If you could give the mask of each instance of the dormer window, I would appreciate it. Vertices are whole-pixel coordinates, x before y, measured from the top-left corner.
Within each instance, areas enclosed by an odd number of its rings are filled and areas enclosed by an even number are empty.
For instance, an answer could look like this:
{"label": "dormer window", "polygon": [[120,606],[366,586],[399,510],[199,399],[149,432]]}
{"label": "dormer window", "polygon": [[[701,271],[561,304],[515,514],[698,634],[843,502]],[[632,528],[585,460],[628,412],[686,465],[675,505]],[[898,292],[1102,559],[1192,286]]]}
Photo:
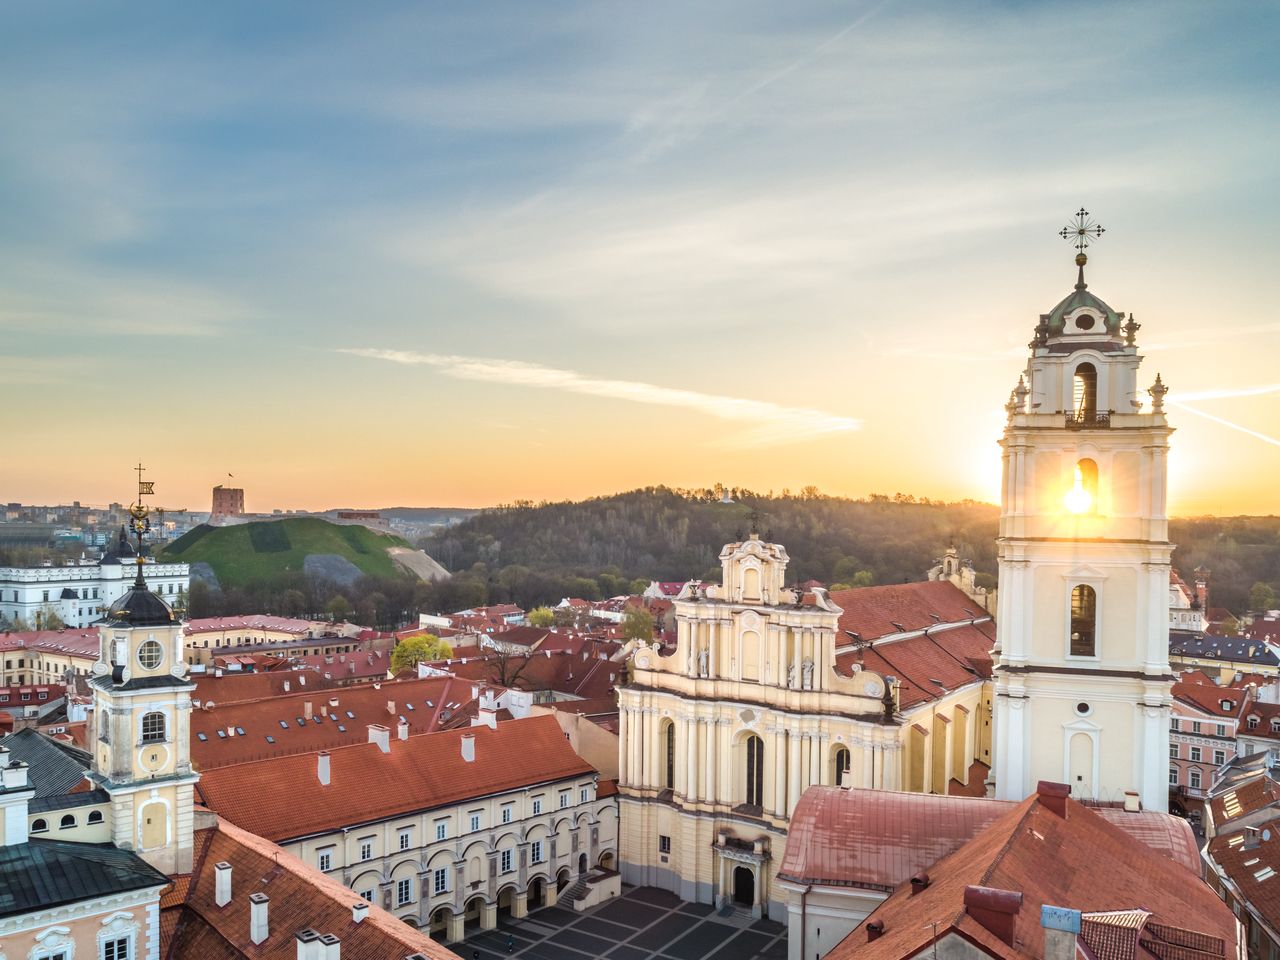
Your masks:
{"label": "dormer window", "polygon": [[1251,730],[1256,729],[1259,724],[1259,717],[1255,715],[1252,715],[1247,718],[1247,727]]}
{"label": "dormer window", "polygon": [[1093,329],[1096,321],[1092,314],[1087,313],[1083,313],[1076,317],[1075,324],[1078,330],[1085,331],[1089,331]]}

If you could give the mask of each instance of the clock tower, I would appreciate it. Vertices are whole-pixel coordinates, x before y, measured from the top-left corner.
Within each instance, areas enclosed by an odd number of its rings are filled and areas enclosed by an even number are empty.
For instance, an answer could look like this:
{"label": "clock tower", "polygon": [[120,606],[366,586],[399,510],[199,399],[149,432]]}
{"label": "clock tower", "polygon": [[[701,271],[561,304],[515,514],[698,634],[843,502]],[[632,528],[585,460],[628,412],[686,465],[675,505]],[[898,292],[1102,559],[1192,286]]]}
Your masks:
{"label": "clock tower", "polygon": [[198,775],[191,769],[189,740],[192,682],[188,679],[181,625],[171,608],[145,585],[143,536],[149,528],[148,508],[141,501],[142,494],[151,492],[151,482],[140,481],[139,500],[131,508],[137,544],[137,571],[133,587],[112,604],[100,626],[100,654],[90,682],[94,699],[91,778],[111,796],[112,840],[117,847],[133,850],[162,872],[172,875],[192,870],[193,794]]}
{"label": "clock tower", "polygon": [[995,655],[995,789],[1000,799],[1022,800],[1043,780],[1069,783],[1075,798],[1118,802],[1135,793],[1146,810],[1167,810],[1167,766],[1172,678],[1168,658],[1168,587],[1171,555],[1166,512],[1168,427],[1163,408],[1164,387],[1157,375],[1145,407],[1138,386],[1137,322],[1117,312],[1086,288],[1084,247],[1102,232],[1082,209],[1063,235],[1077,244],[1078,280],[1073,291],[1038,322],[1025,371],[1006,406],[999,548],[999,625]]}

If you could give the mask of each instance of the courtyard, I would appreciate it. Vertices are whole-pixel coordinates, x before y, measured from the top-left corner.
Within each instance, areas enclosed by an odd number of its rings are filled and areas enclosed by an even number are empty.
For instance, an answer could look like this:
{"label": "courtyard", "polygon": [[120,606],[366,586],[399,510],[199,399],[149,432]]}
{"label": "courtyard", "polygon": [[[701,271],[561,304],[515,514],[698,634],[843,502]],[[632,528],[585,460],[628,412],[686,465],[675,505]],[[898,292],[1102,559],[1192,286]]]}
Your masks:
{"label": "courtyard", "polygon": [[[737,912],[721,917],[709,905],[684,903],[669,892],[647,887],[624,887],[621,896],[582,913],[556,906],[541,909],[520,920],[502,917],[496,930],[480,931],[449,947],[465,960],[471,960],[477,951],[481,960],[512,956],[530,960],[726,960],[785,960],[787,954],[786,927],[770,920],[754,920]],[[508,954],[508,937],[513,947]]]}

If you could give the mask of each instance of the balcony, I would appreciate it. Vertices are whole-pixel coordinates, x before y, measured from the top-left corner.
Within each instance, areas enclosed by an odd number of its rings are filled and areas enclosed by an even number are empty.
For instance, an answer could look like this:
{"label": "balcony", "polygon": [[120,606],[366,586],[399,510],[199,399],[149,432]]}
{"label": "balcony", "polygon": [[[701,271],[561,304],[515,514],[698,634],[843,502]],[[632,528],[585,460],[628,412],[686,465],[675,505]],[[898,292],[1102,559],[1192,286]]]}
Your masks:
{"label": "balcony", "polygon": [[1067,413],[1065,417],[1065,427],[1070,430],[1109,429],[1111,425],[1111,412],[1105,413],[1081,413],[1075,414]]}

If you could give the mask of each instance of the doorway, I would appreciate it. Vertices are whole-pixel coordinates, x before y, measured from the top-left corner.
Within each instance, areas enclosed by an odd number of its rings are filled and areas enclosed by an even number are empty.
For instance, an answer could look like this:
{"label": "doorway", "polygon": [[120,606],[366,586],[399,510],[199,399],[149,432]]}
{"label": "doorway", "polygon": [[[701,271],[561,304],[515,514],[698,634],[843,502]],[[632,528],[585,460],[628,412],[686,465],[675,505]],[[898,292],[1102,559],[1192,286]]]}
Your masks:
{"label": "doorway", "polygon": [[755,898],[755,883],[753,871],[745,866],[736,866],[733,873],[733,898],[735,903],[748,907],[754,906]]}
{"label": "doorway", "polygon": [[586,854],[582,853],[579,857],[578,864],[578,871],[579,875],[586,874],[588,867],[588,859]]}

